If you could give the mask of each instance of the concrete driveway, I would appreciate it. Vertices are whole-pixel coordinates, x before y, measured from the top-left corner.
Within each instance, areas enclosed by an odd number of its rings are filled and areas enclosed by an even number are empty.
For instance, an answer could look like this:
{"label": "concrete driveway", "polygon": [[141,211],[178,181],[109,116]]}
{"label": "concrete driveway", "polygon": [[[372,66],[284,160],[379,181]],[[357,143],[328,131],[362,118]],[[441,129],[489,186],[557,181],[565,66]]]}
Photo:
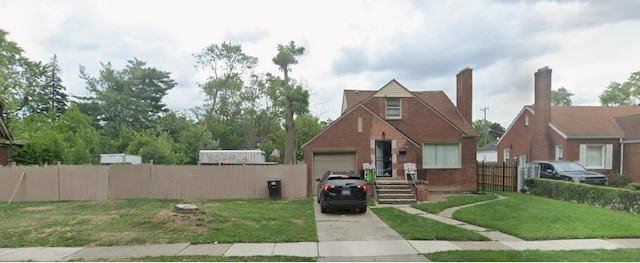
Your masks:
{"label": "concrete driveway", "polygon": [[381,241],[404,240],[401,236],[382,221],[375,214],[369,210],[365,213],[360,213],[353,211],[331,211],[328,213],[321,213],[317,198],[314,203],[316,224],[317,228],[318,238],[320,242],[327,241]]}
{"label": "concrete driveway", "polygon": [[316,225],[319,242],[318,244],[319,262],[356,262],[360,261],[369,262],[389,262],[393,261],[406,262],[423,262],[429,260],[424,257],[407,241],[369,210],[365,213],[360,213],[353,211],[330,211],[330,213],[321,213],[319,204],[314,200]]}

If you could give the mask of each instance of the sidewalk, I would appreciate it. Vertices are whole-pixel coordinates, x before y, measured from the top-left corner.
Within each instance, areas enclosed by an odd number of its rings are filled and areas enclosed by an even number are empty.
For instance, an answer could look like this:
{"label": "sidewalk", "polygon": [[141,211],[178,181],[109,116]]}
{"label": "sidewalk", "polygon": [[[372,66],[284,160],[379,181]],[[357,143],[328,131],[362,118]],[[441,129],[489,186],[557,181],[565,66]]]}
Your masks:
{"label": "sidewalk", "polygon": [[580,239],[578,240],[521,241],[429,241],[407,240],[381,241],[340,241],[318,242],[284,243],[247,243],[225,244],[206,244],[192,245],[187,243],[135,246],[103,247],[41,247],[19,248],[0,248],[0,261],[68,261],[72,260],[91,261],[101,259],[112,259],[112,260],[150,256],[195,255],[228,256],[292,256],[320,258],[331,261],[336,258],[345,259],[354,259],[360,257],[367,257],[366,261],[376,261],[376,257],[384,261],[418,261],[419,257],[413,257],[421,254],[454,250],[558,250],[603,249],[640,248],[640,239]]}

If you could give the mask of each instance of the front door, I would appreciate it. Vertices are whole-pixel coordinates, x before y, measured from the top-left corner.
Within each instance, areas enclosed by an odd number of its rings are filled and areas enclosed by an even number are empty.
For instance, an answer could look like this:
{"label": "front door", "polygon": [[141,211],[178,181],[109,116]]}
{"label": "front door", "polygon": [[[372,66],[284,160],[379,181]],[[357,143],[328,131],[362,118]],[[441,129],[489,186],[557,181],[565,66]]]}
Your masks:
{"label": "front door", "polygon": [[378,177],[390,177],[393,175],[392,170],[392,162],[391,145],[391,141],[375,141],[375,159],[376,175]]}

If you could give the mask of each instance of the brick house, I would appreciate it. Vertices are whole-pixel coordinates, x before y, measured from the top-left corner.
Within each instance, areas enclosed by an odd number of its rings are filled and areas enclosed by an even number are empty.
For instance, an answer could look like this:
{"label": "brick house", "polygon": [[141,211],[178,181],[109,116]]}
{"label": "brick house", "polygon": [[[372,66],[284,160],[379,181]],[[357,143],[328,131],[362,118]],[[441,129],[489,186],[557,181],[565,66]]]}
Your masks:
{"label": "brick house", "polygon": [[9,165],[9,150],[11,146],[15,143],[7,126],[4,121],[3,117],[4,113],[3,111],[4,107],[4,103],[0,101],[0,165],[5,166]]}
{"label": "brick house", "polygon": [[507,129],[505,133],[498,143],[497,152],[499,161],[517,161],[521,163],[537,160],[563,160],[578,161],[589,169],[599,171],[606,174],[624,172],[632,182],[640,182],[640,162],[636,156],[640,156],[640,106],[622,106],[618,107],[596,106],[551,106],[551,69],[545,67],[538,70],[535,74],[534,86],[535,100],[532,106],[524,106]]}
{"label": "brick house", "polygon": [[419,178],[428,180],[429,191],[448,191],[455,192],[475,190],[476,166],[476,134],[472,127],[472,68],[465,68],[457,74],[457,108],[443,91],[410,91],[397,81],[392,80],[378,90],[344,90],[341,116],[318,134],[302,146],[305,162],[308,166],[309,186],[314,178],[319,178],[326,170],[349,170],[362,172],[363,163],[372,163],[376,166],[375,178],[405,179],[404,163],[416,163]]}

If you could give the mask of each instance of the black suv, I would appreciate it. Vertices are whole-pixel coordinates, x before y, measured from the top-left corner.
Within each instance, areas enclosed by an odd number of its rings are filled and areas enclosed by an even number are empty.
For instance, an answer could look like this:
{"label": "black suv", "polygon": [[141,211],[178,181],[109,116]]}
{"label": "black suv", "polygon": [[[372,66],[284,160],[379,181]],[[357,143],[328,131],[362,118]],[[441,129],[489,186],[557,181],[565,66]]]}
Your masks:
{"label": "black suv", "polygon": [[318,186],[318,196],[317,201],[320,205],[322,213],[326,213],[331,209],[355,209],[361,213],[365,213],[367,209],[367,186],[363,180],[353,172],[341,172],[329,171],[324,174],[322,178],[317,178]]}
{"label": "black suv", "polygon": [[607,179],[605,175],[593,171],[589,171],[577,162],[565,161],[533,161],[531,164],[540,166],[540,177],[544,178],[569,181],[597,185],[607,185]]}

